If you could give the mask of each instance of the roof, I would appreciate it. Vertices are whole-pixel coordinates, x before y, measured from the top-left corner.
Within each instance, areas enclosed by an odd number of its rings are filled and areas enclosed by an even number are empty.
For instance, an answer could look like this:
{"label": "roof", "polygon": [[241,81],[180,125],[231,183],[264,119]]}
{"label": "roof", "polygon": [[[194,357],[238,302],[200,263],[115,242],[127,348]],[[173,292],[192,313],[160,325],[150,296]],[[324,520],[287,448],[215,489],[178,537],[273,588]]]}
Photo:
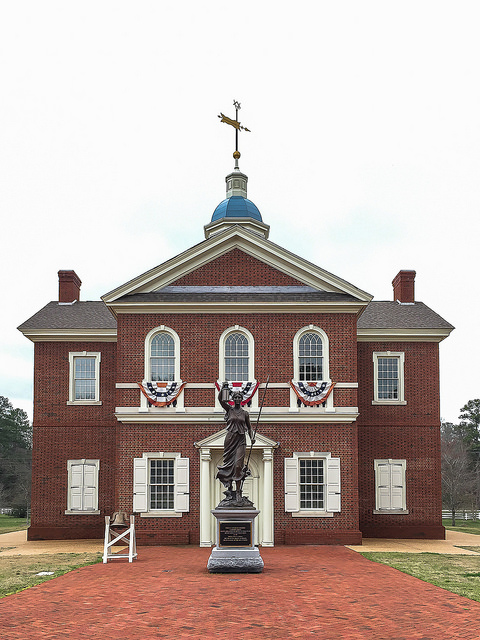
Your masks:
{"label": "roof", "polygon": [[368,305],[358,321],[358,329],[395,328],[409,328],[448,329],[452,330],[454,327],[422,302],[417,302],[410,304],[404,304],[396,302],[382,301],[372,301]]}
{"label": "roof", "polygon": [[127,295],[117,300],[118,303],[127,302],[131,303],[154,302],[158,303],[207,302],[239,303],[259,302],[357,302],[356,298],[348,294],[340,293],[319,291],[309,286],[222,286],[218,287],[188,286],[167,286],[157,291]]}
{"label": "roof", "polygon": [[250,200],[241,196],[232,196],[224,200],[217,206],[212,216],[212,222],[225,217],[231,217],[238,218],[247,217],[255,219],[261,222],[262,220],[261,214],[255,204]]}
{"label": "roof", "polygon": [[363,308],[373,297],[344,280],[304,259],[239,224],[234,224],[229,228],[223,229],[171,259],[142,274],[102,296],[106,304],[114,309],[118,300],[128,295],[158,292],[180,278],[236,248],[278,270],[319,291],[346,294],[355,297]]}
{"label": "roof", "polygon": [[33,342],[42,341],[80,340],[87,341],[115,341],[117,329],[116,320],[106,305],[101,301],[87,301],[83,302],[67,303],[50,302],[17,328]]}

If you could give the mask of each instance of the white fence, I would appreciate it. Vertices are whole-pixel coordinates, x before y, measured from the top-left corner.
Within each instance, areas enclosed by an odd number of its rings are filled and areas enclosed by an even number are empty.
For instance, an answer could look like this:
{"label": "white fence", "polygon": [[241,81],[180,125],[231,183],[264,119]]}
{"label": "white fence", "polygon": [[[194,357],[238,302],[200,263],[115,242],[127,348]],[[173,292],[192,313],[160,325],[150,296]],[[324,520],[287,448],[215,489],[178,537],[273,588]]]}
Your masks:
{"label": "white fence", "polygon": [[[458,520],[476,520],[480,519],[480,511],[464,510],[459,510],[455,512],[455,518]],[[452,514],[451,510],[442,510],[442,518],[451,518]]]}

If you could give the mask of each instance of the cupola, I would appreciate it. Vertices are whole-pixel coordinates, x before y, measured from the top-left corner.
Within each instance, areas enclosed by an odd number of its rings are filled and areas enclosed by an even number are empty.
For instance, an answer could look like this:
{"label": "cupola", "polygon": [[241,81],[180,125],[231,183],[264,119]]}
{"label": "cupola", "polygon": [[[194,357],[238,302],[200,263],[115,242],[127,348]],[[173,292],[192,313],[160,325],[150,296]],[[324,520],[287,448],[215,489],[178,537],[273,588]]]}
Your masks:
{"label": "cupola", "polygon": [[238,119],[239,102],[233,101],[236,109],[236,116],[235,120],[229,118],[222,113],[218,117],[224,122],[234,127],[236,136],[236,148],[233,156],[235,163],[233,171],[226,176],[226,198],[215,208],[210,223],[204,226],[206,239],[233,225],[240,225],[266,238],[269,234],[269,226],[264,224],[259,210],[255,204],[247,198],[247,190],[248,176],[240,171],[238,162],[241,156],[238,150],[238,130],[250,131],[242,126]]}

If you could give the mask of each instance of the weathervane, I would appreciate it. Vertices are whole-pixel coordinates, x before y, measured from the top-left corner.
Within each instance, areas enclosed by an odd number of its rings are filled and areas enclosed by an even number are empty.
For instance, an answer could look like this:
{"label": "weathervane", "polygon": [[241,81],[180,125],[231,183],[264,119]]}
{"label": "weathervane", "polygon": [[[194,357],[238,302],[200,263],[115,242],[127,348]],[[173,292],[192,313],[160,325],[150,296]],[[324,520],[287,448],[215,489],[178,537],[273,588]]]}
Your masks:
{"label": "weathervane", "polygon": [[236,111],[235,120],[225,116],[221,111],[218,117],[222,120],[220,121],[235,127],[235,151],[233,155],[236,162],[236,166],[238,167],[238,160],[240,157],[240,153],[238,150],[238,134],[239,130],[243,130],[249,132],[251,131],[242,125],[238,119],[238,111],[240,110],[241,106],[238,101],[234,100],[233,103]]}

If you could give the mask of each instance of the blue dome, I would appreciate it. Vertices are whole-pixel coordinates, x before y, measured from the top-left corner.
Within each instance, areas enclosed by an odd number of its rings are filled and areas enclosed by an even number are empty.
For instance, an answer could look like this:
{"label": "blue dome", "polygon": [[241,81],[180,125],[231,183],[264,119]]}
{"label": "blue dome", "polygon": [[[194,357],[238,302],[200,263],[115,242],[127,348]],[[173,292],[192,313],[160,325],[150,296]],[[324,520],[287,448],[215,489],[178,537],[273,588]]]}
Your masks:
{"label": "blue dome", "polygon": [[248,199],[241,196],[232,196],[224,200],[217,206],[212,216],[211,222],[227,217],[252,218],[261,222],[262,222],[262,218],[258,209],[254,203]]}

